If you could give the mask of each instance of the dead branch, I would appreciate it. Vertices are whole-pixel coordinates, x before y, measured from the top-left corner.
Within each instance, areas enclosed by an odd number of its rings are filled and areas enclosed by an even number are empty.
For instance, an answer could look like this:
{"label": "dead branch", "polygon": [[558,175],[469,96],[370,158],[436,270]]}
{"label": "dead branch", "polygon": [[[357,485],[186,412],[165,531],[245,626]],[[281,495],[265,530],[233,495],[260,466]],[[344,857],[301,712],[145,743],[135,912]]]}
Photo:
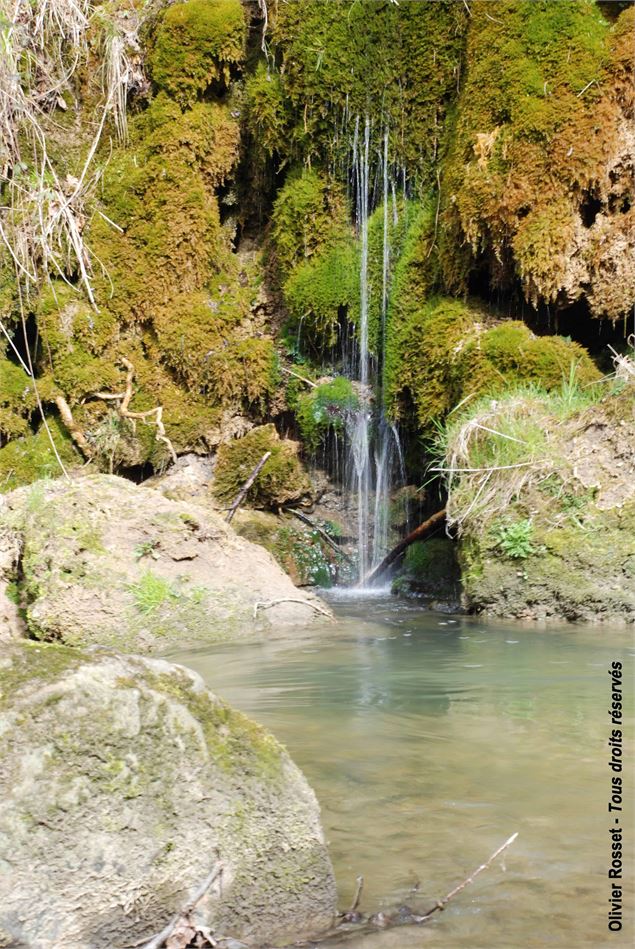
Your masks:
{"label": "dead branch", "polygon": [[433,529],[441,524],[446,516],[446,509],[444,508],[434,514],[420,525],[397,544],[376,567],[369,571],[363,579],[362,585],[366,586],[374,581],[385,572],[410,545],[421,539]]}
{"label": "dead branch", "polygon": [[317,384],[311,380],[307,378],[302,376],[296,372],[285,367],[282,367],[281,372],[285,373],[298,379],[313,388],[317,388]]}
{"label": "dead branch", "polygon": [[229,523],[245,498],[247,493],[265,464],[271,455],[271,451],[266,451],[242,487],[239,493],[229,509],[226,518],[226,522]]}
{"label": "dead branch", "polygon": [[304,605],[329,618],[332,618],[330,613],[319,605],[311,601],[298,598],[288,597],[290,598],[281,598],[269,601],[256,601],[253,612],[254,620],[257,616],[258,609],[267,609],[283,603],[298,603]]}
{"label": "dead branch", "polygon": [[187,920],[196,906],[207,892],[216,879],[222,877],[223,867],[222,863],[218,862],[203,882],[195,892],[193,896],[177,914],[169,924],[158,934],[149,941],[142,945],[142,949],[159,949],[169,938],[179,923],[183,920]]}
{"label": "dead branch", "polygon": [[422,922],[438,911],[443,911],[450,900],[460,892],[467,886],[472,883],[479,874],[490,867],[494,860],[504,852],[515,841],[518,836],[518,832],[515,832],[492,854],[486,862],[482,864],[469,876],[447,894],[443,899],[439,901],[426,913],[422,916],[420,921]]}
{"label": "dead branch", "polygon": [[[162,416],[163,408],[160,404],[152,409],[141,412],[131,412],[129,407],[133,394],[133,383],[135,372],[134,365],[125,357],[121,357],[120,361],[127,371],[126,380],[126,387],[124,393],[113,393],[97,392],[92,394],[92,398],[108,401],[121,401],[117,408],[118,414],[123,418],[134,420],[145,420],[154,416],[154,424],[156,428],[155,440],[163,442],[167,447],[173,462],[177,462],[177,456],[171,441],[166,434]],[[63,418],[73,437],[73,433],[68,422]]]}
{"label": "dead branch", "polygon": [[350,562],[352,558],[334,541],[327,531],[322,528],[315,522],[302,512],[298,511],[297,509],[285,507],[283,510],[293,515],[316,531],[338,555],[340,555]]}

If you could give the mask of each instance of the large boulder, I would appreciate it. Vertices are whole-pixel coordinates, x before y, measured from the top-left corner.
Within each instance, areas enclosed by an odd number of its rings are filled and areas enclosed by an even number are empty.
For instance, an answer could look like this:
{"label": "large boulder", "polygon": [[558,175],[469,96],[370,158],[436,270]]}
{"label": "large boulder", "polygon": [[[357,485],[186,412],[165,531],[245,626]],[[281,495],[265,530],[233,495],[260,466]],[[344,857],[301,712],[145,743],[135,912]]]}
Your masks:
{"label": "large boulder", "polygon": [[335,910],[335,886],[314,794],[282,746],[270,734],[208,692],[198,675],[162,660],[123,657],[103,651],[86,652],[48,644],[22,643],[7,647],[0,664],[0,798],[0,947],[110,949],[114,946],[139,945],[158,932],[185,906],[214,869],[221,871],[197,905],[195,921],[216,933],[240,939],[251,945],[313,933],[330,924]]}
{"label": "large boulder", "polygon": [[0,563],[0,579],[10,583],[32,637],[72,645],[101,644],[136,653],[164,651],[179,645],[236,638],[290,624],[309,623],[329,615],[328,608],[312,595],[297,589],[266,550],[237,536],[220,515],[188,503],[171,500],[159,493],[114,476],[98,475],[71,480],[43,481],[0,498],[0,546],[14,552],[11,564]]}

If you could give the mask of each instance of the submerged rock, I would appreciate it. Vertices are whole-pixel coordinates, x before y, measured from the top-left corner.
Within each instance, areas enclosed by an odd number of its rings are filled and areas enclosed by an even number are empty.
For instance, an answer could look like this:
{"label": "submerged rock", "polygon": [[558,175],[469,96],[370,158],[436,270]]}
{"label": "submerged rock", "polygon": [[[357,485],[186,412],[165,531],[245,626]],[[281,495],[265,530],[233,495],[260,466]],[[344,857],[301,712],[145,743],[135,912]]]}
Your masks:
{"label": "submerged rock", "polygon": [[114,476],[98,475],[67,481],[42,482],[5,496],[0,509],[0,532],[8,549],[14,550],[12,566],[3,570],[5,579],[14,581],[31,636],[70,645],[100,644],[135,652],[156,652],[187,643],[228,640],[286,624],[309,623],[329,611],[317,598],[297,589],[265,549],[237,536],[219,515],[191,504],[170,500],[159,493]]}
{"label": "submerged rock", "polygon": [[8,647],[0,663],[0,797],[0,945],[84,949],[103,949],[145,942],[158,932],[186,905],[215,867],[220,872],[196,907],[196,923],[257,946],[269,940],[312,933],[329,924],[335,911],[335,884],[320,822],[318,803],[305,778],[273,736],[211,694],[196,673],[163,661],[79,651],[45,644],[24,643]]}

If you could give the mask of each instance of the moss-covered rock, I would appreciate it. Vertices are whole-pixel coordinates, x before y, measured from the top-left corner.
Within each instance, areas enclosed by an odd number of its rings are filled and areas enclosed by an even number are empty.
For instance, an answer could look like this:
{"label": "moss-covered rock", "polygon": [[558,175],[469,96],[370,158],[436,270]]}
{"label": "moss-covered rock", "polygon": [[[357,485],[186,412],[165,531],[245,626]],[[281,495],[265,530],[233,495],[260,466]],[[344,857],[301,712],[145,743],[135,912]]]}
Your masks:
{"label": "moss-covered rock", "polygon": [[460,570],[457,558],[456,544],[448,538],[441,537],[415,543],[406,550],[403,562],[392,584],[392,592],[397,594],[417,597],[434,609],[458,611],[461,598]]}
{"label": "moss-covered rock", "polygon": [[282,133],[283,112],[279,105],[272,107],[272,98],[277,94],[257,75],[250,90],[252,129],[271,142],[275,132],[284,143],[284,154],[309,163],[345,161],[353,140],[356,119],[377,118],[377,103],[381,103],[382,116],[373,126],[374,145],[382,139],[385,127],[389,128],[391,157],[426,179],[430,174],[439,145],[442,122],[455,88],[468,19],[464,6],[452,2],[387,4],[366,0],[303,1],[279,4],[271,12],[269,41],[280,65],[276,80],[282,88],[286,127]]}
{"label": "moss-covered rock", "polygon": [[241,0],[186,0],[169,5],[161,20],[149,61],[151,76],[156,85],[185,106],[190,105],[213,84],[222,81],[228,86],[231,68],[241,63],[244,57],[245,25]]}
{"label": "moss-covered rock", "polygon": [[11,491],[21,485],[27,485],[39,479],[57,477],[62,473],[59,460],[70,469],[78,467],[83,461],[66,431],[54,417],[48,420],[48,429],[42,424],[36,433],[17,437],[0,449],[0,494]]}
{"label": "moss-covered rock", "polygon": [[0,941],[7,945],[72,945],[80,949],[102,949],[150,939],[190,900],[215,868],[223,871],[195,907],[198,923],[253,945],[312,933],[329,925],[335,910],[335,886],[321,826],[317,801],[306,780],[274,737],[210,693],[196,674],[167,662],[80,651],[52,645],[26,644],[7,648],[0,663],[0,750],[3,762],[0,784],[2,799],[0,859],[12,866],[0,883]]}
{"label": "moss-covered rock", "polygon": [[[484,405],[456,426],[448,462],[469,469],[455,475],[450,485],[449,516],[461,532],[460,553],[465,601],[469,609],[494,615],[536,619],[560,619],[618,623],[635,623],[635,588],[631,579],[635,551],[635,413],[631,387],[620,394],[609,395],[595,405],[588,396],[511,395],[486,411]],[[456,452],[460,439],[467,448],[458,463]]]}
{"label": "moss-covered rock", "polygon": [[163,497],[160,493],[116,477],[95,474],[72,481],[42,482],[7,495],[0,516],[0,529],[11,532],[16,539],[12,572],[5,569],[6,579],[14,582],[30,636],[43,641],[56,641],[75,646],[98,644],[136,652],[162,652],[179,644],[227,640],[247,636],[275,625],[311,622],[318,614],[310,597],[298,591],[266,551],[236,536],[217,513]]}
{"label": "moss-covered rock", "polygon": [[317,384],[307,392],[303,392],[297,397],[296,414],[304,446],[310,451],[315,452],[320,444],[324,442],[330,432],[344,432],[347,419],[359,408],[359,397],[349,379],[340,377]]}
{"label": "moss-covered rock", "polygon": [[[297,586],[316,586],[328,588],[342,579],[348,579],[348,558],[326,542],[322,532],[288,517],[274,515],[263,511],[244,509],[238,510],[232,522],[237,533],[253,543],[260,544],[268,550]],[[319,525],[330,534],[334,527],[332,523]]]}
{"label": "moss-covered rock", "polygon": [[601,376],[586,351],[578,344],[559,336],[535,336],[524,323],[512,320],[498,321],[476,305],[448,298],[433,297],[418,310],[406,314],[402,322],[395,319],[391,324],[391,335],[387,357],[387,396],[397,417],[413,406],[419,426],[425,430],[464,400],[485,394],[496,394],[523,383],[533,383],[547,389],[559,388],[563,381],[574,377],[581,385],[598,380]]}
{"label": "moss-covered rock", "polygon": [[267,451],[271,453],[247,494],[246,499],[252,506],[276,510],[286,503],[295,502],[312,494],[311,482],[298,457],[299,443],[280,438],[273,424],[268,424],[254,429],[241,438],[220,446],[215,469],[214,494],[220,500],[229,504],[237,497],[241,489]]}

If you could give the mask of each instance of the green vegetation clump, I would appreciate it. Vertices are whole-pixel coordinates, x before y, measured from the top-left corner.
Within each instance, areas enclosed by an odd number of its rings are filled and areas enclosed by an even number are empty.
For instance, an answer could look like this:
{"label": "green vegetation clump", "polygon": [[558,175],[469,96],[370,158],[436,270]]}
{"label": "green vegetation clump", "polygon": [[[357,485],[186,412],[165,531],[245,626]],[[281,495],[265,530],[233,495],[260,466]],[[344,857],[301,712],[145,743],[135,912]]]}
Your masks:
{"label": "green vegetation clump", "polygon": [[378,3],[373,0],[304,0],[300,3],[278,4],[270,16],[271,30],[269,42],[279,64],[279,80],[287,113],[284,130],[282,109],[270,107],[273,93],[259,76],[250,92],[250,129],[272,143],[276,137],[285,144],[284,153],[293,160],[325,165],[347,156],[358,120],[363,134],[364,116],[377,114],[377,103],[381,103],[383,121],[373,123],[373,146],[379,146],[386,126],[389,131],[389,151],[396,161],[428,180],[440,145],[442,123],[454,92],[464,44],[468,16],[463,5],[447,0],[433,3]]}
{"label": "green vegetation clump", "polygon": [[[62,472],[45,428],[42,424],[36,433],[14,438],[0,450],[0,493],[4,493],[22,485],[29,484],[41,478],[59,477]],[[63,463],[69,467],[79,465],[82,461],[68,434],[55,417],[49,417],[48,424],[53,441]]]}
{"label": "green vegetation clump", "polygon": [[281,280],[286,280],[294,268],[308,258],[314,258],[320,250],[336,246],[350,238],[351,232],[349,209],[343,190],[339,184],[325,174],[309,169],[292,172],[277,196],[272,215],[272,240],[277,270]]}
{"label": "green vegetation clump", "polygon": [[[493,285],[511,286],[520,278],[527,299],[533,303],[557,301],[571,302],[586,292],[584,282],[603,280],[602,250],[591,242],[580,253],[589,272],[580,282],[571,272],[571,259],[576,249],[577,233],[590,225],[584,218],[584,206],[591,194],[603,214],[611,215],[613,181],[609,177],[610,160],[623,120],[624,90],[632,88],[632,7],[611,27],[593,0],[568,3],[500,1],[493,17],[488,3],[478,0],[471,7],[465,76],[449,138],[449,149],[443,175],[443,203],[440,242],[445,283],[451,292],[466,291],[468,270],[476,263],[486,263]],[[625,305],[608,292],[604,300],[592,299],[595,314],[617,319]],[[630,30],[630,77],[626,74],[622,36],[625,27]],[[611,225],[620,228],[627,223],[618,214]]]}
{"label": "green vegetation clump", "polygon": [[304,445],[310,451],[315,451],[330,431],[340,432],[344,430],[347,417],[359,407],[359,399],[349,379],[339,377],[330,381],[322,383],[299,396],[297,402],[296,414]]}
{"label": "green vegetation clump", "polygon": [[169,5],[161,20],[149,62],[152,79],[159,88],[165,91],[183,106],[190,105],[213,84],[222,81],[228,86],[231,68],[241,63],[244,57],[245,25],[241,0],[186,0]]}
{"label": "green vegetation clump", "polygon": [[459,598],[460,586],[460,576],[456,554],[456,544],[447,537],[432,537],[427,540],[414,543],[407,548],[402,565],[392,584],[393,593],[418,596],[428,600],[443,601],[456,605]]}
{"label": "green vegetation clump", "polygon": [[321,251],[314,257],[299,264],[285,284],[285,299],[290,317],[287,330],[298,335],[301,351],[308,350],[318,357],[335,348],[346,331],[348,323],[357,323],[359,308],[359,268],[358,249],[352,240]]}
{"label": "green vegetation clump", "polygon": [[538,551],[532,540],[533,534],[533,523],[530,517],[514,521],[503,520],[494,530],[497,546],[504,554],[513,559],[525,559]]}
{"label": "green vegetation clump", "polygon": [[37,405],[33,381],[21,367],[0,355],[0,446],[8,440],[30,434],[29,420]]}
{"label": "green vegetation clump", "polygon": [[268,424],[254,429],[245,436],[220,446],[215,467],[214,494],[223,503],[231,504],[266,452],[271,452],[271,457],[267,460],[246,496],[247,503],[255,507],[276,510],[286,503],[295,502],[301,498],[310,495],[312,490],[310,481],[298,458],[298,443],[280,439],[274,425]]}
{"label": "green vegetation clump", "polygon": [[425,431],[462,402],[484,394],[498,395],[508,388],[532,382],[546,390],[557,389],[572,374],[581,385],[600,379],[600,374],[584,349],[572,341],[556,336],[537,337],[521,322],[512,320],[495,323],[488,313],[470,304],[447,298],[434,297],[401,322],[391,322],[391,335],[387,361],[387,395],[395,416],[404,415],[412,405],[419,425]]}

